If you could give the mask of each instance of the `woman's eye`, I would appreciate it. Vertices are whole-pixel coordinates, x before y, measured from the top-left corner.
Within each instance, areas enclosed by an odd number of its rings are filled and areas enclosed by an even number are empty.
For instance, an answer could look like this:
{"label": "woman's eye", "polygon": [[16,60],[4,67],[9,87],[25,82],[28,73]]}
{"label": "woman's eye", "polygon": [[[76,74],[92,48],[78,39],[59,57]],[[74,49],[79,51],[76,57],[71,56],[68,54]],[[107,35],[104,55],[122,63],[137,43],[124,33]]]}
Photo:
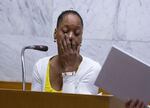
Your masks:
{"label": "woman's eye", "polygon": [[67,33],[69,31],[63,31],[63,33]]}
{"label": "woman's eye", "polygon": [[69,31],[66,29],[61,30],[64,32],[62,33],[67,33]]}
{"label": "woman's eye", "polygon": [[77,33],[74,35],[78,36],[81,34]]}
{"label": "woman's eye", "polygon": [[75,34],[77,36],[81,35],[80,34],[80,31],[76,31]]}
{"label": "woman's eye", "polygon": [[63,27],[62,30],[63,33],[67,33],[68,32],[68,28],[67,27]]}

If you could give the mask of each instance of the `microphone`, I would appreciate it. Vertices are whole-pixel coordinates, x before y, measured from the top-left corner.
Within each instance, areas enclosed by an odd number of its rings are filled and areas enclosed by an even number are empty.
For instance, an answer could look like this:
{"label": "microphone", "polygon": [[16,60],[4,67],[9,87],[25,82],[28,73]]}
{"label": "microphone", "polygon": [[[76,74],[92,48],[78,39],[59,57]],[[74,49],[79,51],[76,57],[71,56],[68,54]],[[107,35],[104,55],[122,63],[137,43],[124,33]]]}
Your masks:
{"label": "microphone", "polygon": [[43,45],[34,45],[30,46],[27,46],[22,48],[21,53],[21,57],[22,71],[22,91],[25,91],[26,89],[26,84],[25,86],[26,81],[26,77],[25,79],[26,75],[25,65],[24,58],[24,53],[26,49],[31,49],[41,51],[46,51],[44,52],[48,51],[48,47]]}
{"label": "microphone", "polygon": [[33,45],[31,46],[26,46],[25,49],[32,49],[42,51],[47,51],[48,49],[48,47],[43,45]]}

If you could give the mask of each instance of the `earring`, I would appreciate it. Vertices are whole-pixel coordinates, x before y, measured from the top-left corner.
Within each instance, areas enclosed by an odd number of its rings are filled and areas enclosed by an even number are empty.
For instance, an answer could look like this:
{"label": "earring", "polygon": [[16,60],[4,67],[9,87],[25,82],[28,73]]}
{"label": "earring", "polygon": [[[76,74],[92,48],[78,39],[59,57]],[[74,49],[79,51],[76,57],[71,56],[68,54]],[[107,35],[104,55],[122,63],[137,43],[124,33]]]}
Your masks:
{"label": "earring", "polygon": [[82,45],[82,41],[80,44],[80,48]]}

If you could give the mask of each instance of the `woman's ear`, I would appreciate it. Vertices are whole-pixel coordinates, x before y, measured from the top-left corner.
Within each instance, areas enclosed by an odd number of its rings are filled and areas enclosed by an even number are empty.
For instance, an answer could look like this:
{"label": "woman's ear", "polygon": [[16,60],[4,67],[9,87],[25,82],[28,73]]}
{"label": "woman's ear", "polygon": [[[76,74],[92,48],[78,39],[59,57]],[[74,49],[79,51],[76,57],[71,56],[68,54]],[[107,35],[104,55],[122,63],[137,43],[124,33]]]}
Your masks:
{"label": "woman's ear", "polygon": [[55,27],[54,34],[54,42],[57,38],[56,39],[57,29]]}

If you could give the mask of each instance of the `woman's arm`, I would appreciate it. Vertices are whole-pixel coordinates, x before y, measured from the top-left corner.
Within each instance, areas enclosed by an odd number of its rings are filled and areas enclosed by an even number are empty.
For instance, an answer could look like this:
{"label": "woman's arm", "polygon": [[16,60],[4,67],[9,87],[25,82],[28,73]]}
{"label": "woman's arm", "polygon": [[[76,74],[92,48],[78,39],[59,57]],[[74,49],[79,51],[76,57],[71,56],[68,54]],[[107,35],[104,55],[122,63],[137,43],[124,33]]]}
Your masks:
{"label": "woman's arm", "polygon": [[42,91],[42,81],[38,72],[38,69],[36,64],[33,69],[32,82],[31,90],[34,91]]}

